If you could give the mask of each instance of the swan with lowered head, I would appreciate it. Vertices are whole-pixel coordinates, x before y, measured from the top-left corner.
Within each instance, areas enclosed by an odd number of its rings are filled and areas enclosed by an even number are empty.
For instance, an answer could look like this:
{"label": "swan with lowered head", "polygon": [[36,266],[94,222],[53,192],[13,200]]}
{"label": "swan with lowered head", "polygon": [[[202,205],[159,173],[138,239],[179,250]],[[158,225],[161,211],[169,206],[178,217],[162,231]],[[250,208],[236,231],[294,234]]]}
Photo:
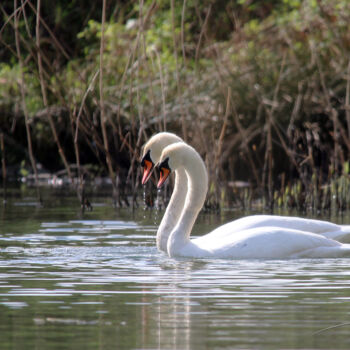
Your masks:
{"label": "swan with lowered head", "polygon": [[[350,238],[350,225],[339,225],[325,221],[295,217],[271,215],[251,215],[236,220],[228,224],[230,232],[238,232],[252,228],[268,226],[293,229],[314,233],[343,242],[349,242]],[[172,196],[157,232],[157,246],[159,250],[167,252],[167,241],[172,229],[175,225],[179,218],[184,205],[187,192],[187,175],[183,167],[175,170],[175,183]],[[169,145],[178,142],[183,142],[183,140],[175,134],[167,132],[162,132],[153,136],[144,146],[141,164],[144,168],[142,184],[146,183],[150,177],[155,165],[159,162],[163,149]]]}
{"label": "swan with lowered head", "polygon": [[[187,193],[187,176],[184,169],[179,169],[175,171],[176,175],[172,198],[169,202],[157,232],[156,240],[157,248],[161,251],[167,252],[167,243],[169,235],[171,232],[172,227],[174,227],[180,216]],[[166,132],[161,132],[151,137],[149,141],[144,145],[142,155],[141,165],[144,169],[142,184],[145,184],[149,179],[155,166],[158,162],[164,148],[169,145],[178,142],[183,142],[183,140],[175,134]]]}
{"label": "swan with lowered head", "polygon": [[289,227],[261,226],[244,228],[237,230],[235,221],[224,225],[206,235],[190,240],[191,231],[197,217],[204,203],[206,197],[208,182],[207,172],[203,161],[199,154],[190,146],[182,142],[178,142],[165,147],[160,158],[159,168],[160,172],[160,177],[157,188],[161,187],[172,171],[184,170],[187,174],[187,194],[181,214],[177,222],[173,227],[168,239],[167,248],[169,256],[174,257],[217,258],[274,258],[327,257],[335,257],[350,256],[350,246],[308,231]]}

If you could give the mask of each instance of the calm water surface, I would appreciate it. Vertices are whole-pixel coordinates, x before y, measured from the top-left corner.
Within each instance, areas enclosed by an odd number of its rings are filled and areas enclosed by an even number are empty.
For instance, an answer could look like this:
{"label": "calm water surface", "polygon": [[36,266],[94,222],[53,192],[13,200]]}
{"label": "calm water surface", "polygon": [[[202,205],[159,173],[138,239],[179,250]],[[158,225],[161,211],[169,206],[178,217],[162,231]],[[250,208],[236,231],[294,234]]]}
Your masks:
{"label": "calm water surface", "polygon": [[[9,200],[7,206],[0,205],[0,349],[224,349],[350,349],[350,259],[258,260],[172,260],[155,249],[155,234],[160,216],[153,211],[114,210],[107,199],[93,199],[93,212],[81,214],[75,198],[63,197],[49,191],[44,199],[45,207],[37,208],[35,197],[27,197],[21,193]],[[240,216],[239,212],[229,211],[219,216],[201,214],[194,233],[198,234],[206,232],[220,224]],[[331,221],[350,223],[350,217],[338,218]]]}

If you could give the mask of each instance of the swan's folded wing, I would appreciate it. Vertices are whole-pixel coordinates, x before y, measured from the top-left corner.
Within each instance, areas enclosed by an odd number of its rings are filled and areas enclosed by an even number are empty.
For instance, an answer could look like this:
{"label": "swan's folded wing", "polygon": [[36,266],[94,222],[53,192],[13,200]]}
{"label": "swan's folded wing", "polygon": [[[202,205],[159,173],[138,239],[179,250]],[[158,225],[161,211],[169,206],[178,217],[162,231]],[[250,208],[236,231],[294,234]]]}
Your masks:
{"label": "swan's folded wing", "polygon": [[234,232],[238,232],[254,228],[263,227],[275,227],[280,228],[293,229],[305,232],[313,233],[321,235],[325,237],[343,242],[350,243],[350,225],[338,225],[330,222],[319,220],[305,218],[271,215],[252,215],[235,220],[219,227],[207,235],[212,235],[218,237],[222,237],[230,235]]}
{"label": "swan's folded wing", "polygon": [[345,254],[350,255],[350,248],[341,251],[343,244],[319,235],[291,229],[284,229],[273,227],[259,227],[256,228],[235,232],[220,239],[211,234],[191,240],[197,247],[208,252],[208,257],[234,258],[239,259],[264,258],[262,259],[271,258],[273,259],[299,257],[317,257],[317,251],[321,252],[322,247],[322,256],[326,255],[327,251],[331,257],[343,256]]}

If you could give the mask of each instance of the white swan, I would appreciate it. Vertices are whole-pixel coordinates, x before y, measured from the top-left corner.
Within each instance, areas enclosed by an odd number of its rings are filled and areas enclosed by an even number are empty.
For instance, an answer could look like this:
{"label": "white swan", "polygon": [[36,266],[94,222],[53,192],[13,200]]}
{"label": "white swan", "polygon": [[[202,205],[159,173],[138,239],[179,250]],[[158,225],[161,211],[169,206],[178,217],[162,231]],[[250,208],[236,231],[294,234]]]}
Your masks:
{"label": "white swan", "polygon": [[[259,226],[251,228],[244,228],[237,230],[235,221],[222,226],[204,236],[190,240],[190,233],[200,210],[204,203],[207,191],[208,180],[207,173],[204,163],[199,154],[190,146],[182,142],[165,146],[160,159],[160,178],[157,187],[161,187],[172,171],[186,170],[188,178],[188,190],[183,210],[178,221],[172,230],[168,239],[167,248],[170,257],[196,257],[233,258],[239,259],[246,258],[274,258],[327,257],[335,257],[350,256],[350,245],[343,244],[315,233],[305,231],[306,227],[303,223],[297,222],[304,230],[285,227],[287,223],[283,227],[265,226]],[[294,222],[291,217],[290,222]],[[264,218],[260,221],[264,222]]]}
{"label": "white swan", "polygon": [[[157,231],[156,241],[157,247],[159,250],[167,253],[167,241],[172,229],[175,225],[179,218],[184,204],[187,192],[187,176],[184,169],[175,170],[175,181],[172,198],[169,202],[161,222]],[[165,147],[176,142],[183,142],[183,140],[175,134],[166,132],[162,132],[155,135],[145,144],[143,148],[141,164],[144,168],[142,184],[146,183],[150,177],[156,163],[158,163],[162,152]]]}
{"label": "white swan", "polygon": [[[294,217],[271,215],[252,215],[235,220],[228,224],[228,232],[231,233],[258,227],[271,226],[281,228],[286,228],[299,230],[314,233],[343,242],[350,242],[350,225],[338,225],[326,221]],[[187,175],[183,168],[175,169],[175,183],[172,196],[157,232],[157,246],[159,250],[167,252],[167,241],[172,229],[175,225],[179,218],[184,205],[187,192]],[[145,144],[141,163],[144,168],[142,183],[146,183],[150,177],[155,164],[159,162],[163,149],[169,145],[178,142],[183,142],[183,140],[175,134],[166,132],[162,132],[155,135]],[[223,234],[225,225],[220,228],[220,234]]]}

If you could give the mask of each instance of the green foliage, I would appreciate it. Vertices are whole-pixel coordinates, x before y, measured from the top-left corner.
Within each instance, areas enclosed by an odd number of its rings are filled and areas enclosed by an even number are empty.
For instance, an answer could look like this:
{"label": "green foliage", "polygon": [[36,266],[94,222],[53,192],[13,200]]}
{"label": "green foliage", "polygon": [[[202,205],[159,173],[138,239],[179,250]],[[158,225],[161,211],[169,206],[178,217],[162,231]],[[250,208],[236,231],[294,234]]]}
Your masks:
{"label": "green foliage", "polygon": [[[120,147],[129,159],[126,144],[139,147],[139,126],[145,127],[147,135],[161,129],[164,117],[170,130],[185,133],[188,140],[202,149],[202,153],[210,160],[216,150],[217,138],[223,129],[223,150],[220,160],[221,168],[229,164],[243,171],[232,174],[242,178],[255,163],[259,174],[269,170],[266,164],[267,130],[271,129],[274,175],[311,173],[319,169],[331,176],[342,171],[335,164],[344,164],[343,172],[347,174],[349,167],[345,161],[349,155],[348,125],[344,106],[347,86],[345,74],[350,54],[350,3],[345,0],[268,0],[241,0],[237,2],[187,0],[185,9],[184,3],[175,1],[173,10],[170,1],[108,2],[104,36],[103,69],[103,97],[112,152],[119,155]],[[99,76],[92,85],[92,79],[100,67],[101,28],[101,2],[68,1],[58,0],[54,6],[43,3],[42,16],[53,35],[41,24],[41,51],[43,58],[44,80],[50,106],[61,106],[67,113],[58,115],[55,121],[59,134],[64,136],[68,153],[72,144],[73,134],[69,127],[86,97],[81,119],[81,134],[93,128],[94,136],[84,134],[90,145],[103,144],[99,127],[100,103]],[[53,150],[55,144],[54,138],[43,135],[49,133],[48,121],[41,113],[44,108],[38,70],[35,37],[36,18],[32,10],[27,6],[26,19],[20,14],[21,49],[24,66],[25,100],[30,116],[36,145],[48,142]],[[21,109],[20,89],[21,75],[15,51],[13,31],[8,23],[2,32],[2,39],[8,46],[0,54],[4,61],[0,65],[0,112],[7,116]],[[13,4],[6,0],[3,6],[10,15]],[[335,155],[334,145],[338,142],[340,151]],[[119,140],[120,134],[127,135],[128,140]],[[297,185],[291,186],[290,191],[298,192]],[[3,128],[9,132],[11,128],[8,122]],[[247,132],[247,136],[242,142],[242,130]],[[98,150],[95,155],[99,160],[103,158]],[[231,102],[226,112],[229,91]],[[195,119],[198,128],[190,127]],[[334,109],[339,120],[335,124]],[[308,153],[309,148],[313,149],[314,155]],[[213,175],[218,169],[209,169]]]}
{"label": "green foliage", "polygon": [[18,82],[20,79],[20,73],[18,65],[12,65],[5,63],[0,63],[0,105],[5,106],[10,105],[12,100],[14,96],[19,96],[19,89]]}

